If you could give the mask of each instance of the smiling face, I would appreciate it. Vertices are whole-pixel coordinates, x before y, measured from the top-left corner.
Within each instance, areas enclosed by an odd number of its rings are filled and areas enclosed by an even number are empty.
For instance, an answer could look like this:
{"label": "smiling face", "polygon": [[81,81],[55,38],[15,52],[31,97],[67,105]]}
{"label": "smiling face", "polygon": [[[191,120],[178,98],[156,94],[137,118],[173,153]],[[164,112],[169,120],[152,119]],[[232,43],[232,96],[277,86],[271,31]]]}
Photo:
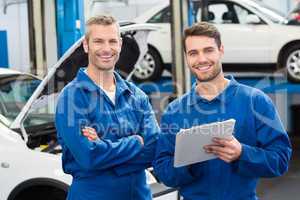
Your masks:
{"label": "smiling face", "polygon": [[119,58],[122,42],[120,37],[119,30],[117,24],[114,23],[109,25],[104,25],[94,24],[89,26],[88,31],[89,31],[88,36],[84,41],[83,44],[85,52],[88,53],[89,62],[89,66],[102,71],[110,71],[114,70],[115,65]]}
{"label": "smiling face", "polygon": [[196,36],[188,36],[185,40],[185,52],[187,63],[191,71],[196,77],[198,81],[203,82],[207,82],[215,79],[219,76],[222,76],[222,72],[221,59],[223,55],[224,51],[222,45],[218,46],[214,38],[206,36],[200,36],[194,35]]}

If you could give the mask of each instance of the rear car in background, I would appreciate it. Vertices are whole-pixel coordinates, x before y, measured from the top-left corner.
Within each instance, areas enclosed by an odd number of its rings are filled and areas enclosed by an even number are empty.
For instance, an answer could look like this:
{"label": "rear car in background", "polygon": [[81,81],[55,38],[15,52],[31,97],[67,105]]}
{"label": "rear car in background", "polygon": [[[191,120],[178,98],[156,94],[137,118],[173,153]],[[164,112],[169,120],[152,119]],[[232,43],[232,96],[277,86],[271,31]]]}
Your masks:
{"label": "rear car in background", "polygon": [[[225,54],[223,60],[224,69],[231,68],[237,71],[241,70],[258,71],[272,71],[282,69],[283,73],[287,75],[288,79],[296,82],[300,82],[300,28],[296,26],[287,26],[288,21],[282,14],[272,9],[260,1],[256,0],[209,0],[207,6],[208,12],[205,13],[201,10],[206,9],[201,0],[194,1],[193,12],[194,21],[207,21],[213,23],[220,30],[225,48]],[[134,20],[137,23],[146,23],[155,24],[161,28],[156,31],[151,32],[148,39],[149,46],[149,50],[144,59],[144,69],[140,76],[148,80],[155,80],[159,79],[164,69],[171,69],[172,60],[171,43],[171,29],[170,25],[171,17],[171,11],[168,0],[164,3],[158,5]]]}

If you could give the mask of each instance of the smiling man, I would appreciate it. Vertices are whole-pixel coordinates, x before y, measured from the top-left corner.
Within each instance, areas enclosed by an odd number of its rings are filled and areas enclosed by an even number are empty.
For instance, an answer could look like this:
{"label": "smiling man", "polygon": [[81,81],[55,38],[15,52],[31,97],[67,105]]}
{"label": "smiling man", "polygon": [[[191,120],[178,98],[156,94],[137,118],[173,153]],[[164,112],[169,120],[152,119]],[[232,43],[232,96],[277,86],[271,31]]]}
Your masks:
{"label": "smiling man", "polygon": [[157,137],[159,130],[153,111],[148,98],[142,91],[132,84],[122,79],[114,70],[120,54],[122,42],[118,24],[112,16],[97,16],[88,20],[86,24],[86,34],[83,43],[84,50],[88,55],[88,67],[80,69],[75,79],[66,86],[61,93],[57,104],[56,117],[55,121],[59,140],[63,150],[62,160],[64,172],[73,175],[73,180],[68,195],[68,200],[118,200],[122,199],[131,200],[152,200],[150,189],[146,181],[145,169],[151,166],[154,157]]}
{"label": "smiling man", "polygon": [[[159,138],[154,166],[155,173],[163,183],[171,187],[178,187],[181,195],[187,200],[257,200],[256,189],[257,182],[260,177],[277,177],[287,171],[291,153],[291,146],[288,136],[281,123],[276,110],[268,96],[261,91],[238,83],[232,76],[224,77],[222,69],[221,60],[224,53],[224,49],[219,31],[211,24],[202,22],[193,25],[185,30],[183,39],[187,63],[189,68],[196,78],[196,82],[191,91],[169,104],[161,119],[161,125],[162,133]],[[216,155],[217,159],[177,168],[173,167],[176,134],[182,129],[186,129],[203,124],[227,120],[236,119],[233,137],[229,139],[214,138],[204,149],[207,153]]]}

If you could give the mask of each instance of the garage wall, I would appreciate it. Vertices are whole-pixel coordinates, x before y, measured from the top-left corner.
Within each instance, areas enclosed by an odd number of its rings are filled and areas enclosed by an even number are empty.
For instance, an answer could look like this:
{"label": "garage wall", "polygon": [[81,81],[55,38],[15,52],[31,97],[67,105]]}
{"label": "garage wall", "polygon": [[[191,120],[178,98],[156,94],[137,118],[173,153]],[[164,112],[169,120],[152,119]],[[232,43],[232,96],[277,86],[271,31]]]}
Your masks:
{"label": "garage wall", "polygon": [[28,35],[27,4],[25,3],[19,4],[15,4],[7,7],[5,14],[4,11],[4,1],[0,1],[0,30],[6,31],[7,35],[8,57],[8,67],[17,69],[23,71],[29,71],[29,40]]}

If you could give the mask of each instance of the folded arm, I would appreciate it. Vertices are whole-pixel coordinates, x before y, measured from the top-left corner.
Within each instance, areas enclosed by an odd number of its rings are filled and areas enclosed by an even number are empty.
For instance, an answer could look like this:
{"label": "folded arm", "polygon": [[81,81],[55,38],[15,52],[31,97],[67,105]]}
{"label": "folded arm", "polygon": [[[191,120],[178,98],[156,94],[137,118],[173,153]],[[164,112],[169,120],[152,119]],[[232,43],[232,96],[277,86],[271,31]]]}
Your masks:
{"label": "folded arm", "polygon": [[[90,170],[91,169],[105,169],[117,166],[128,161],[138,154],[142,149],[142,145],[138,137],[134,136],[125,137],[113,142],[109,140],[99,139],[92,141],[83,135],[81,129],[85,126],[89,125],[87,106],[78,95],[71,95],[74,97],[70,97],[66,94],[62,94],[58,102],[57,107],[55,122],[58,134],[69,150],[74,158],[82,168]],[[76,100],[73,98],[77,97]]]}

